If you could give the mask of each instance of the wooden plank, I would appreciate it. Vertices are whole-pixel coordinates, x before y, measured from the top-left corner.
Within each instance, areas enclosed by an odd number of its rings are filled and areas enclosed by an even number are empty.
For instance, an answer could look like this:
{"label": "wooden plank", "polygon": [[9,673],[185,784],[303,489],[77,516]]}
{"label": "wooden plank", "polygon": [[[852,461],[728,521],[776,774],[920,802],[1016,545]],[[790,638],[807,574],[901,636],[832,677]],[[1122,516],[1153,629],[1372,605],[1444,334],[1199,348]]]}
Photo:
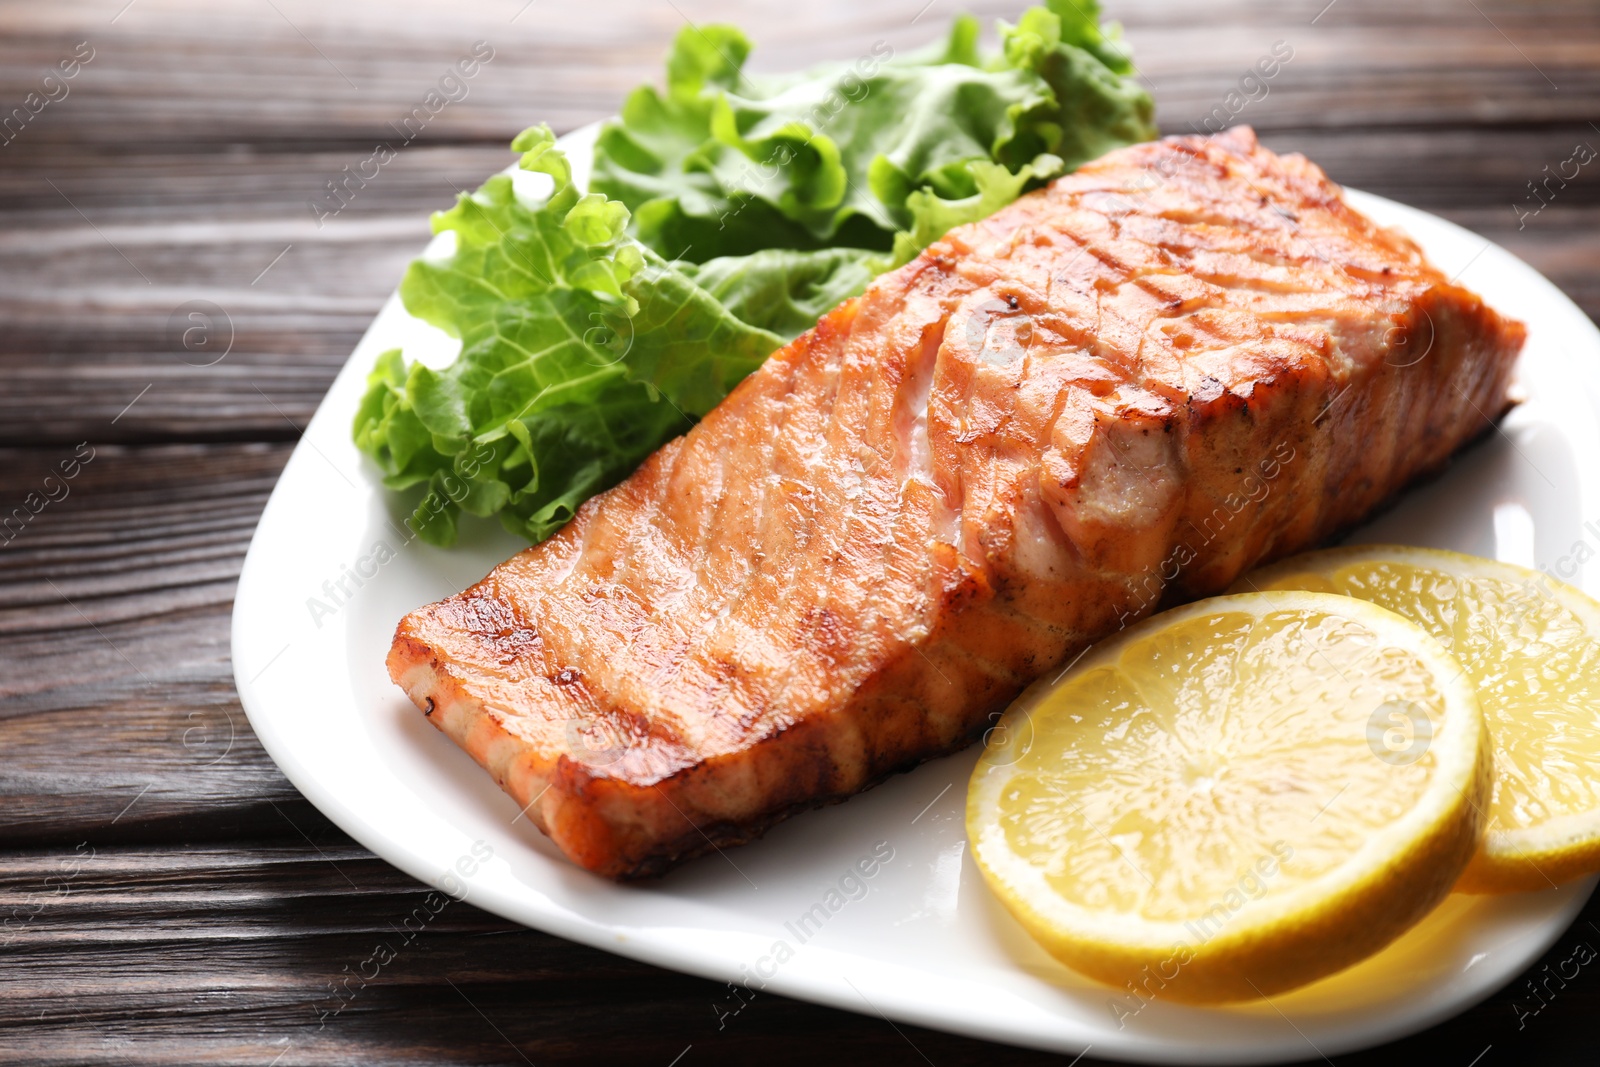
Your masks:
{"label": "wooden plank", "polygon": [[[787,70],[866,51],[880,39],[903,53],[941,34],[955,5],[937,4],[913,21],[918,5],[861,5],[842,0],[758,7],[721,0],[642,5],[620,0],[568,6],[541,4],[512,22],[519,4],[404,5],[396,15],[378,6],[318,4],[310,0],[212,5],[198,18],[190,4],[142,1],[110,24],[123,0],[104,0],[103,20],[16,3],[0,9],[0,90],[9,101],[26,93],[40,71],[89,37],[96,54],[60,105],[50,105],[27,132],[28,142],[141,145],[155,138],[199,144],[302,143],[309,139],[363,142],[386,133],[478,39],[495,49],[495,57],[470,83],[467,96],[434,118],[429,137],[499,141],[531,120],[529,102],[538,101],[537,114],[563,129],[612,113],[632,85],[659,78],[661,52],[686,22],[736,22],[758,43],[752,69]],[[1592,118],[1600,71],[1593,5],[1435,2],[1396,5],[1375,0],[1342,0],[1319,18],[1325,0],[1208,4],[1201,19],[1159,0],[1106,4],[1126,25],[1145,73],[1179,120],[1212,106],[1241,70],[1277,39],[1289,40],[1297,55],[1277,91],[1295,124],[1382,126]],[[1015,17],[1020,3],[988,0],[964,5],[984,18]]]}
{"label": "wooden plank", "polygon": [[228,642],[233,586],[261,509],[290,450],[286,445],[176,446],[135,449],[101,444],[80,452],[72,447],[0,452],[0,496],[10,523],[0,535],[0,637],[8,649],[0,668],[0,847],[96,835],[105,841],[293,834],[285,818],[320,826],[323,820],[282,777],[248,728],[234,688]]}
{"label": "wooden plank", "polygon": [[[55,849],[0,855],[0,1063],[65,1063],[114,1056],[118,1063],[167,1063],[177,1049],[189,1063],[334,1063],[407,1062],[636,1062],[666,1065],[690,1045],[683,1063],[813,1063],[818,1048],[847,1043],[857,1058],[889,1063],[975,1064],[1065,1062],[930,1031],[745,991],[742,1011],[726,986],[672,973],[506,923],[464,902],[449,901],[329,832],[313,841],[230,843],[172,849],[105,846],[86,841]],[[1454,1024],[1371,1054],[1338,1057],[1339,1064],[1468,1063],[1489,1044],[1516,1062],[1549,1062],[1557,1034],[1580,1025],[1600,1002],[1600,976],[1588,969],[1558,988],[1542,1010],[1520,982]],[[1597,941],[1586,925],[1600,916],[1600,904],[1591,904],[1578,925],[1530,973],[1567,961],[1578,943]]]}
{"label": "wooden plank", "polygon": [[[747,1009],[718,1018],[738,1003],[725,986],[672,973],[515,926],[430,891],[345,841],[311,841],[186,848],[178,865],[171,850],[104,847],[87,842],[48,852],[0,854],[0,1063],[58,1064],[113,1054],[121,1063],[167,1063],[177,1048],[190,1063],[296,1063],[592,1061],[666,1063],[693,1044],[697,1062],[747,1062],[776,1040],[844,1041],[887,1063],[921,1062],[907,1038],[943,1064],[979,1063],[992,1054],[983,1043],[828,1010],[746,991]],[[1045,1063],[1044,1056],[1019,1053],[1007,1062]]]}

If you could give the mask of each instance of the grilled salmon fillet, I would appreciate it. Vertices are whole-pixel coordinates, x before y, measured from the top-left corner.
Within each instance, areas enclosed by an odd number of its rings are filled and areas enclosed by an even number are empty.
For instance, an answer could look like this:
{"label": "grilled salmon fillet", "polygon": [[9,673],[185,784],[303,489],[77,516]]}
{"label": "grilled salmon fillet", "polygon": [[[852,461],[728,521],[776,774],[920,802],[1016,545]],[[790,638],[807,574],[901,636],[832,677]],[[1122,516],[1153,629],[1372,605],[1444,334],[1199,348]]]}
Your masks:
{"label": "grilled salmon fillet", "polygon": [[1163,603],[1220,591],[1251,565],[1325,540],[1446,459],[1503,413],[1524,330],[1430,267],[1412,241],[1355,213],[1319,169],[1298,155],[1275,156],[1244,127],[1212,139],[1176,138],[1122,149],[939,241],[776,353],[689,433],[662,448],[625,482],[586,503],[560,534],[507,560],[472,588],[406,615],[395,633],[388,670],[431,721],[473,756],[574,863],[612,878],[648,877],[714,847],[745,841],[794,811],[847,797],[891,773],[969,744],[1032,679]]}

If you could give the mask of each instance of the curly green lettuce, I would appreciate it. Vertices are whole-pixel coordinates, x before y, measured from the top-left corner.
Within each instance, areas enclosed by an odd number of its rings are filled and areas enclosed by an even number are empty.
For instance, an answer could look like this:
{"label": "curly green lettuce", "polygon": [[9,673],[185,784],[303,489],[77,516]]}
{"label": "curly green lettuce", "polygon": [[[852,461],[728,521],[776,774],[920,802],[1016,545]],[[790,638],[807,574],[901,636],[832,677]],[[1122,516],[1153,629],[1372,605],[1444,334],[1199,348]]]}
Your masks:
{"label": "curly green lettuce", "polygon": [[460,513],[498,518],[507,529],[536,543],[560,529],[584,500],[622,479],[661,444],[690,427],[772,352],[884,271],[907,261],[954,226],[984,218],[1025,192],[1112,149],[1156,136],[1150,98],[1136,83],[1116,26],[1102,27],[1093,0],[1051,0],[1001,27],[1002,51],[980,55],[977,21],[961,15],[942,44],[903,57],[881,42],[856,61],[780,77],[745,74],[751,44],[731,26],[685,27],[668,56],[666,90],[640,87],[597,138],[589,193],[578,189],[548,127],[527,130],[513,142],[523,168],[550,175],[554,190],[541,202],[525,202],[502,174],[433,219],[434,231],[455,234],[448,257],[412,263],[399,290],[408,312],[461,340],[461,355],[442,371],[406,360],[397,349],[380,357],[355,420],[354,440],[382,471],[386,487],[419,497],[408,524],[437,546],[454,543]]}
{"label": "curly green lettuce", "polygon": [[987,58],[978,53],[976,20],[960,15],[942,45],[903,57],[882,41],[853,62],[824,66],[798,76],[760,77],[743,72],[751,44],[732,26],[685,27],[669,56],[665,91],[645,85],[629,96],[618,119],[603,126],[595,149],[593,187],[633,211],[632,233],[663,257],[698,262],[778,247],[799,251],[845,247],[896,253],[877,266],[896,265],[958,223],[980,220],[1021,193],[1114,148],[1155,137],[1152,100],[1132,77],[1132,65],[1115,26],[1102,30],[1093,0],[1052,0],[1025,12],[1016,26],[1001,23],[1002,52]]}
{"label": "curly green lettuce", "polygon": [[625,235],[627,209],[597,193],[580,194],[547,126],[522,133],[513,146],[524,152],[521,167],[551,175],[555,190],[540,206],[523,204],[506,175],[497,175],[434,220],[434,232],[453,232],[456,250],[443,261],[418,260],[410,266],[399,290],[410,313],[462,340],[461,356],[443,370],[404,361],[397,349],[380,356],[355,421],[355,441],[382,469],[389,489],[426,488],[408,523],[424,540],[444,546],[455,541],[458,514],[498,515],[506,528],[537,543],[561,527],[584,499],[621,479],[665,440],[687,429],[782,342],[777,335],[738,319],[717,297]]}

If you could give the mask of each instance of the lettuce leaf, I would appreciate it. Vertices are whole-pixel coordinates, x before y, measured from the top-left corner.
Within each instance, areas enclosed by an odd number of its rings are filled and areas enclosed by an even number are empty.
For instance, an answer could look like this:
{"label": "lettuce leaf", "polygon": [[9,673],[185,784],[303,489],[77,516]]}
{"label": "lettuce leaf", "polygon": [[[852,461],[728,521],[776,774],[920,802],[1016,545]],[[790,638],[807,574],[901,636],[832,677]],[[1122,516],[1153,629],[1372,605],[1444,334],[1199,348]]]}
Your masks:
{"label": "lettuce leaf", "polygon": [[385,352],[373,370],[352,431],[391,489],[412,494],[411,528],[433,545],[453,543],[461,513],[498,517],[507,529],[536,543],[560,529],[585,499],[622,479],[663,442],[687,430],[769,354],[885,270],[907,261],[954,226],[984,218],[1025,192],[1113,148],[1155,137],[1150,97],[1134,82],[1131,60],[1115,25],[1102,27],[1094,0],[1051,0],[1000,26],[1002,49],[991,56],[979,52],[977,21],[960,15],[944,41],[903,56],[881,42],[858,59],[791,75],[758,77],[744,72],[751,44],[732,26],[685,27],[668,55],[666,88],[640,87],[598,135],[590,192],[579,190],[548,126],[527,130],[512,143],[524,169],[547,174],[554,188],[542,202],[524,201],[507,175],[497,175],[432,219],[434,230],[455,235],[448,257],[412,263],[399,290],[409,312],[461,340],[460,356],[440,370]]}
{"label": "lettuce leaf", "polygon": [[407,311],[462,340],[461,356],[443,370],[405,363],[397,350],[381,356],[355,421],[354,440],[378,464],[390,489],[426,488],[409,522],[423,539],[442,546],[455,540],[457,514],[499,515],[506,528],[537,542],[561,527],[584,499],[621,479],[665,440],[687,429],[782,342],[776,334],[737,318],[717,297],[624,234],[628,210],[598,194],[579,195],[549,127],[538,127],[517,138],[523,168],[550,174],[556,186],[543,205],[522,204],[509,176],[497,175],[433,220],[434,231],[454,233],[456,248],[446,260],[413,262],[400,286]]}
{"label": "lettuce leaf", "polygon": [[[593,187],[633,211],[632,231],[642,243],[666,257],[698,262],[776,247],[802,251],[834,246],[898,252],[884,263],[902,262],[910,240],[919,249],[946,231],[932,225],[942,219],[957,223],[983,217],[1016,196],[1109,150],[1156,136],[1151,98],[1132,78],[1132,65],[1115,26],[1102,31],[1094,0],[1054,0],[1025,12],[1016,26],[1001,23],[1002,53],[986,59],[977,52],[977,21],[960,15],[943,45],[902,57],[881,41],[853,62],[827,65],[798,76],[760,77],[743,72],[751,44],[731,26],[684,27],[668,60],[666,89],[643,86],[629,96],[619,119],[604,125],[595,148]],[[966,203],[966,211],[936,204],[934,200]],[[1018,181],[999,182],[996,166]]]}
{"label": "lettuce leaf", "polygon": [[768,330],[788,340],[814,326],[821,317],[843,301],[862,292],[871,278],[883,268],[883,257],[879,252],[849,248],[834,248],[804,252],[776,247],[741,256],[719,257],[698,265],[683,263],[677,265],[717,299],[735,316],[746,323]]}

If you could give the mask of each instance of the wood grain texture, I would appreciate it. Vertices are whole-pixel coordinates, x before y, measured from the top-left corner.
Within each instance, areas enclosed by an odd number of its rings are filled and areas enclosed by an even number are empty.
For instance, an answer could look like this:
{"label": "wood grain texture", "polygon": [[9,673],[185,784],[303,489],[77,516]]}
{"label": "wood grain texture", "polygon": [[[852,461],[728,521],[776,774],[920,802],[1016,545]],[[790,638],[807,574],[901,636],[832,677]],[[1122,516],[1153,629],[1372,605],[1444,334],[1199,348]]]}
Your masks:
{"label": "wood grain texture", "polygon": [[[248,729],[234,690],[227,642],[232,593],[244,552],[271,487],[329,382],[427,234],[427,214],[505,163],[508,138],[535,120],[566,130],[612,113],[628,87],[657,76],[662,49],[686,19],[737,21],[757,41],[756,68],[783,70],[889,43],[899,51],[927,41],[954,6],[817,0],[805,5],[678,1],[331,4],[297,0],[144,0],[42,5],[0,1],[0,115],[23,99],[46,69],[87,41],[95,54],[71,85],[0,151],[0,1063],[443,1063],[812,1064],[824,1056],[888,1064],[1046,1063],[1063,1060],[762,995],[718,1026],[728,990],[510,925],[458,902],[406,935],[428,891],[342,836],[284,780]],[[1280,39],[1295,51],[1268,94],[1239,113],[1275,149],[1303,151],[1338,180],[1438,212],[1512,249],[1600,317],[1600,172],[1587,168],[1534,217],[1527,186],[1580,142],[1600,144],[1600,8],[1588,2],[1313,0],[1133,1],[1106,5],[1125,24],[1168,131],[1203,121],[1255,59]],[[1589,1063],[1600,982],[1591,966],[1538,1002],[1521,982],[1431,1032],[1338,1064]],[[479,39],[496,50],[464,101],[450,106],[342,214],[319,227],[307,204],[340,169],[365,157],[451,63]],[[1600,941],[1600,908],[1593,903],[1540,966]],[[208,338],[227,350],[186,348],[179,337],[195,300],[218,308]],[[49,476],[77,461],[64,497],[34,508]],[[396,956],[371,980],[353,979],[381,942]],[[986,0],[969,8],[1013,18],[1019,4]]]}

